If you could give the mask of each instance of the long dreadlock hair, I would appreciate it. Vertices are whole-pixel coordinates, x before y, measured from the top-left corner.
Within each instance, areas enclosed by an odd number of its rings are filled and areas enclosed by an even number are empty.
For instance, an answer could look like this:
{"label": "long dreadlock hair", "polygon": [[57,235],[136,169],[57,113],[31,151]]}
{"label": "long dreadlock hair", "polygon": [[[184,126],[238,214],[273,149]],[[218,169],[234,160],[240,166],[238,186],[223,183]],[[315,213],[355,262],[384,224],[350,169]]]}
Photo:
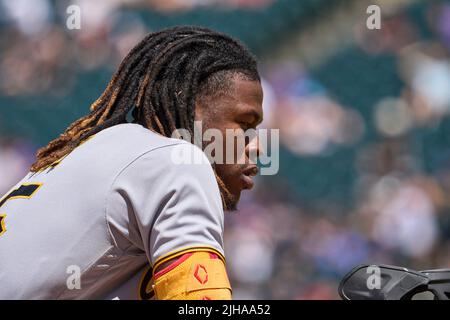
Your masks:
{"label": "long dreadlock hair", "polygon": [[[205,28],[190,26],[177,26],[150,34],[131,50],[123,60],[101,96],[91,105],[89,114],[73,122],[64,133],[37,152],[37,160],[31,167],[32,172],[40,171],[68,154],[84,140],[104,129],[127,121],[127,115],[131,112],[135,122],[153,131],[168,137],[177,129],[187,129],[193,136],[196,99],[204,87],[219,89],[227,83],[226,77],[236,73],[242,74],[250,80],[259,80],[256,60],[246,47],[236,40],[224,34]],[[231,195],[220,178],[216,174],[225,210]]]}

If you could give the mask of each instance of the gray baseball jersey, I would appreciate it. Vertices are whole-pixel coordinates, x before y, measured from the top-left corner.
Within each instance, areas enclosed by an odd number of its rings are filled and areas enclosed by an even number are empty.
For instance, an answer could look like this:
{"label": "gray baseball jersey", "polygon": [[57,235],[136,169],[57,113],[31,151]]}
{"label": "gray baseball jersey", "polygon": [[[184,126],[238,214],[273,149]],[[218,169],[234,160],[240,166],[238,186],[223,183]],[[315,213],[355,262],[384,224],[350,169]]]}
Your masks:
{"label": "gray baseball jersey", "polygon": [[[151,298],[151,266],[162,259],[167,259],[183,251],[208,249],[223,256],[223,210],[218,186],[211,166],[202,150],[185,141],[167,138],[152,132],[137,124],[121,124],[101,131],[75,149],[60,162],[38,173],[30,173],[0,200],[0,299],[115,299]],[[201,164],[173,160],[176,154],[201,159]]]}

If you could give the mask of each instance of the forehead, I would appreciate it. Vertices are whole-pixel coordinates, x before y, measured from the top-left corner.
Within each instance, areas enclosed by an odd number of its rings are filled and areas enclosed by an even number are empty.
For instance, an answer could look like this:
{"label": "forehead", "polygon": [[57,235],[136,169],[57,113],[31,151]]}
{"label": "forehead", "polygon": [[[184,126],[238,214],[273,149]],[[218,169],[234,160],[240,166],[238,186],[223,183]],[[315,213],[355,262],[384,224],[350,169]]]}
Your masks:
{"label": "forehead", "polygon": [[232,79],[232,84],[229,93],[234,103],[230,105],[229,111],[234,113],[243,114],[252,114],[260,120],[262,120],[263,114],[262,108],[263,96],[263,92],[262,87],[259,81],[254,81],[237,76]]}

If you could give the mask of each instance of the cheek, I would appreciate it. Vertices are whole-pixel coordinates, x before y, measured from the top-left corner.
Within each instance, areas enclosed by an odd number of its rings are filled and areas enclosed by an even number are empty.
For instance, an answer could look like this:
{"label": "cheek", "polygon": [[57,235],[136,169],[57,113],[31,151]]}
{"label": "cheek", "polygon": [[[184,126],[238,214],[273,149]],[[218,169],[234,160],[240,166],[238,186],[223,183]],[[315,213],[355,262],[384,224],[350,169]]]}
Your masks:
{"label": "cheek", "polygon": [[[236,122],[228,119],[229,120],[223,118],[213,122],[211,117],[204,117],[201,121],[203,134],[208,130],[215,129],[209,132],[210,133],[214,132],[214,136],[220,132],[221,136],[220,143],[214,139],[215,149],[223,150],[220,158],[223,164],[229,163],[232,164],[241,164],[245,163],[245,149],[246,143],[243,131],[236,133],[240,136],[238,137],[231,134],[237,130],[242,130],[241,126]],[[204,151],[209,144],[213,143],[209,133],[203,142],[203,147]],[[226,171],[231,171],[230,167],[222,173],[226,174]]]}
{"label": "cheek", "polygon": [[234,159],[233,163],[236,163],[236,155],[240,156],[245,150],[245,145],[246,143],[244,133],[240,125],[234,122],[228,122],[224,125],[216,127],[220,132],[222,136],[222,143],[223,143],[222,147],[224,158],[228,152]]}
{"label": "cheek", "polygon": [[224,155],[228,156],[226,159],[232,159],[232,164],[240,165],[245,164],[246,156],[245,149],[246,151],[246,144],[247,144],[244,133],[241,128],[237,127],[234,131],[234,135],[229,136],[225,136],[224,141]]}
{"label": "cheek", "polygon": [[231,164],[217,164],[216,167],[216,171],[217,173],[222,179],[223,180],[229,184],[235,184],[240,178],[241,172],[240,167],[239,165]]}
{"label": "cheek", "polygon": [[[219,130],[221,135],[221,140],[214,140],[216,148],[222,151],[222,158],[223,164],[238,164],[242,160],[245,155],[245,139],[238,132],[239,137],[233,135],[233,132],[238,129],[240,129],[240,127],[236,125],[229,125],[225,128],[214,128]],[[205,143],[210,143],[209,141]]]}

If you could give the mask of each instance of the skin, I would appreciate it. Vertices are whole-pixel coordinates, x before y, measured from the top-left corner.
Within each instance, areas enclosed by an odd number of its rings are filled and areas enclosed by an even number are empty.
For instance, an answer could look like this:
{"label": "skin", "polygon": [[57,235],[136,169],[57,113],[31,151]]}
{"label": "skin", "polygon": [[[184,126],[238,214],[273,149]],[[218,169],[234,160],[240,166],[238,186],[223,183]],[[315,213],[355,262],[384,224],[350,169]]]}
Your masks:
{"label": "skin", "polygon": [[[256,129],[263,119],[262,100],[263,102],[263,91],[259,81],[250,81],[236,74],[231,81],[230,88],[218,96],[217,95],[208,97],[197,103],[195,121],[202,121],[203,132],[209,128],[219,129],[226,138],[226,129],[241,129],[245,131],[250,128]],[[261,152],[258,141],[246,141],[245,148],[241,154],[237,154],[235,149],[235,154],[239,157],[245,157],[245,164],[216,164],[216,171],[231,193],[232,197],[230,205],[231,209],[235,209],[239,200],[242,190],[253,188],[253,182],[249,183],[248,179],[257,173],[256,163],[254,163],[249,159],[249,155],[252,148],[256,148],[257,155]],[[155,273],[167,267],[179,258],[176,257],[159,265]],[[224,139],[224,145],[226,145],[226,139]]]}
{"label": "skin", "polygon": [[[250,81],[236,73],[231,80],[229,91],[228,89],[218,95],[204,98],[196,104],[196,113],[195,117],[196,121],[202,121],[202,127],[203,131],[212,128],[220,130],[224,138],[224,148],[223,153],[225,156],[225,147],[227,143],[226,134],[227,129],[237,130],[242,129],[241,134],[246,130],[251,128],[254,129],[263,121],[263,112],[262,108],[263,94],[262,88],[259,81]],[[235,210],[243,189],[252,189],[253,185],[252,177],[258,173],[258,169],[255,163],[249,159],[250,149],[259,154],[260,147],[255,138],[251,141],[245,141],[245,149],[238,152],[236,140],[235,143],[235,159],[234,164],[215,164],[216,172],[225,184],[232,196],[228,204],[231,210]],[[241,164],[236,163],[238,158],[241,159]]]}

